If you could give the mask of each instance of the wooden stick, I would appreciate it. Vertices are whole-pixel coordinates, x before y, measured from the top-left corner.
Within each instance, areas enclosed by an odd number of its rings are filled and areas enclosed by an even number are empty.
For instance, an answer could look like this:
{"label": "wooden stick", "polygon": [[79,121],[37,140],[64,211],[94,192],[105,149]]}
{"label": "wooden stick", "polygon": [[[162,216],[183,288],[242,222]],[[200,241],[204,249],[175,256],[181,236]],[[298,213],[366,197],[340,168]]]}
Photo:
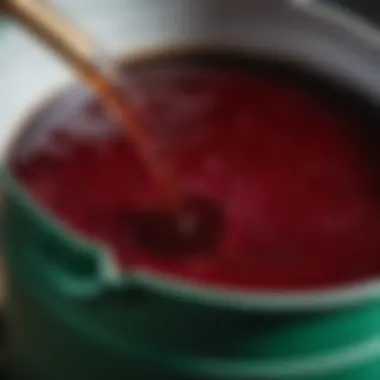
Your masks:
{"label": "wooden stick", "polygon": [[84,33],[69,22],[57,12],[41,1],[37,0],[5,0],[5,6],[8,12],[21,22],[21,23],[38,36],[63,59],[81,75],[85,72],[94,71],[93,59],[95,55],[96,47],[92,40]]}
{"label": "wooden stick", "polygon": [[57,53],[100,97],[103,102],[111,111],[134,142],[139,151],[142,158],[146,163],[162,193],[164,206],[171,210],[178,210],[182,201],[181,192],[173,171],[168,162],[164,160],[155,153],[154,144],[134,105],[124,99],[116,84],[109,74],[111,71],[107,65],[100,65],[96,58],[99,50],[94,42],[82,32],[49,6],[40,0],[4,0],[6,10]]}

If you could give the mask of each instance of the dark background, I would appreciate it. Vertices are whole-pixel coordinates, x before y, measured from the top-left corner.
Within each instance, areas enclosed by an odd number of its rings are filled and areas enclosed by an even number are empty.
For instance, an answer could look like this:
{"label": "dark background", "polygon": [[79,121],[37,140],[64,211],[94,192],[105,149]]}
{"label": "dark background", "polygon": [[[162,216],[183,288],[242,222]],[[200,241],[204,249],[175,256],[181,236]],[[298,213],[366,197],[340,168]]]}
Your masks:
{"label": "dark background", "polygon": [[320,0],[320,2],[329,4],[333,4],[339,6],[359,15],[365,18],[372,23],[380,27],[380,0]]}

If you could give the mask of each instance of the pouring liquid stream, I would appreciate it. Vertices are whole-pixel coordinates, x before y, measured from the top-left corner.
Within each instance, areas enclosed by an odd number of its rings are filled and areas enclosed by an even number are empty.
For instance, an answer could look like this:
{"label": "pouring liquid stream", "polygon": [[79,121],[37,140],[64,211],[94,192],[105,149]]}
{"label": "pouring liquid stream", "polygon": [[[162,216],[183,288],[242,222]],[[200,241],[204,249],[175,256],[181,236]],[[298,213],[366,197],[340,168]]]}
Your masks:
{"label": "pouring liquid stream", "polygon": [[[197,219],[200,213],[187,210],[187,201],[184,197],[183,191],[180,187],[171,164],[156,152],[154,141],[141,118],[139,112],[120,90],[116,82],[108,73],[105,67],[97,65],[94,60],[99,49],[95,45],[84,33],[69,22],[56,11],[38,0],[5,0],[6,10],[25,27],[44,42],[73,69],[86,85],[97,94],[105,107],[108,108],[132,141],[150,173],[159,191],[161,198],[156,207],[160,210],[161,222],[167,217],[171,226],[170,229],[175,228],[178,233],[189,233],[196,230]],[[130,96],[137,90],[130,87]]]}
{"label": "pouring liquid stream", "polygon": [[202,199],[184,196],[183,192],[180,188],[170,161],[164,160],[162,156],[156,154],[155,141],[134,105],[132,101],[126,103],[124,94],[114,82],[97,70],[86,70],[84,80],[100,94],[103,103],[113,114],[128,133],[155,182],[154,182],[161,195],[161,202],[154,208],[138,214],[135,221],[132,225],[136,235],[143,235],[141,242],[154,250],[161,250],[166,251],[172,249],[180,251],[187,251],[192,248],[196,250],[208,245],[215,241],[218,230],[217,226],[221,217],[215,206]]}
{"label": "pouring liquid stream", "polygon": [[176,179],[174,171],[169,162],[156,153],[155,144],[155,140],[149,132],[145,123],[141,119],[139,112],[132,103],[125,99],[123,92],[117,86],[112,79],[105,77],[100,70],[91,68],[84,70],[82,75],[85,82],[99,94],[103,104],[117,120],[119,125],[132,141],[138,153],[145,164],[155,182],[161,197],[161,205],[167,213],[177,215],[179,218],[182,211],[183,196]]}

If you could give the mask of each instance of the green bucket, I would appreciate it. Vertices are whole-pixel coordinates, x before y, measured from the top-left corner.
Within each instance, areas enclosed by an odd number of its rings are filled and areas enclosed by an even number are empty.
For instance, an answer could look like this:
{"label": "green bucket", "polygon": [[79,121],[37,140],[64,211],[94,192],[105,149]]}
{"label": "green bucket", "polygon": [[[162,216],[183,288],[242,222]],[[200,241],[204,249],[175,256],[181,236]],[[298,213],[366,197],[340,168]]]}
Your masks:
{"label": "green bucket", "polygon": [[[322,292],[272,293],[231,292],[217,288],[207,288],[144,272],[119,273],[106,246],[92,244],[69,230],[35,203],[14,179],[5,163],[2,172],[4,193],[2,221],[7,273],[7,312],[12,376],[16,379],[57,380],[98,380],[102,379],[161,380],[276,380],[375,380],[380,378],[380,283],[375,281]],[[380,98],[380,87],[369,74],[376,73],[380,63],[378,48],[369,37],[370,32],[356,20],[340,17],[324,8],[305,8],[292,2],[273,0],[140,0],[108,1],[106,9],[85,0],[66,7],[116,55],[122,50],[133,53],[153,47],[157,50],[172,45],[220,46],[264,53],[293,59],[345,80],[361,92]],[[68,73],[13,26],[0,52],[0,61],[4,63],[7,75],[0,71],[0,81],[14,90],[15,96],[0,88],[0,97],[4,111],[1,122],[11,126],[17,120],[24,106],[69,79]],[[13,138],[7,156],[21,152],[25,134],[23,129]],[[353,59],[337,61],[330,53],[338,49]],[[190,28],[185,30],[178,21],[185,9]],[[3,145],[7,146],[15,131],[4,131]],[[128,36],[127,41],[118,41],[117,35]],[[22,78],[29,78],[28,86],[22,86]],[[228,31],[234,30],[234,38],[227,38]],[[309,47],[318,42],[318,52]]]}
{"label": "green bucket", "polygon": [[374,379],[380,374],[380,305],[369,296],[376,291],[372,285],[348,292],[342,291],[325,295],[263,295],[228,293],[215,290],[197,288],[140,273],[131,273],[120,276],[112,270],[112,263],[107,261],[107,251],[101,247],[90,246],[73,236],[41,213],[12,179],[5,174],[4,229],[6,240],[8,279],[8,306],[12,367],[17,379],[61,380],[68,379],[123,379],[127,373],[132,379],[205,379]]}

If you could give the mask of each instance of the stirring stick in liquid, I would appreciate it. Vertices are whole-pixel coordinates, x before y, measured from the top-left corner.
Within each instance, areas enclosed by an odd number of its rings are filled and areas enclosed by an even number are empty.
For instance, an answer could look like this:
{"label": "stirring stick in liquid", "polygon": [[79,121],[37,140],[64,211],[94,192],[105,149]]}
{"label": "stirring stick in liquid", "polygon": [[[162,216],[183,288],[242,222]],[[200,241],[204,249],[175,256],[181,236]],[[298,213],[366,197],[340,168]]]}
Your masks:
{"label": "stirring stick in liquid", "polygon": [[[117,120],[125,129],[145,163],[161,192],[163,199],[163,204],[169,212],[179,215],[182,208],[182,193],[169,162],[156,154],[153,141],[133,104],[126,100],[114,80],[108,73],[107,67],[98,66],[94,60],[99,49],[94,44],[83,32],[79,30],[58,13],[39,0],[5,0],[6,10],[25,26],[34,34],[38,36],[64,60],[69,64],[83,81],[97,94],[104,105],[110,110]],[[131,100],[136,90],[131,88]]]}

